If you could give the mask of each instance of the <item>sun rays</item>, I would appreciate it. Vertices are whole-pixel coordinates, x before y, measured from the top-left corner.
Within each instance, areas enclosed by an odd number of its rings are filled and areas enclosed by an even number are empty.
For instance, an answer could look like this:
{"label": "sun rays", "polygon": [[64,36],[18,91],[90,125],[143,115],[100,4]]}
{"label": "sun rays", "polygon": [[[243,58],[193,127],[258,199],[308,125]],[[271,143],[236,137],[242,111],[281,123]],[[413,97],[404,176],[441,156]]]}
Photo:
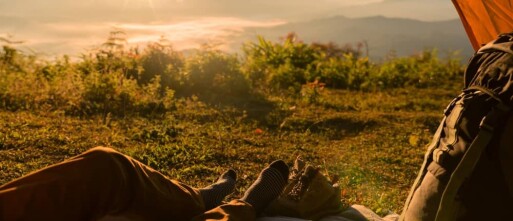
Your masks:
{"label": "sun rays", "polygon": [[155,11],[155,6],[152,0],[121,0],[123,1],[123,5],[125,8],[142,7],[148,8],[152,10],[153,11]]}

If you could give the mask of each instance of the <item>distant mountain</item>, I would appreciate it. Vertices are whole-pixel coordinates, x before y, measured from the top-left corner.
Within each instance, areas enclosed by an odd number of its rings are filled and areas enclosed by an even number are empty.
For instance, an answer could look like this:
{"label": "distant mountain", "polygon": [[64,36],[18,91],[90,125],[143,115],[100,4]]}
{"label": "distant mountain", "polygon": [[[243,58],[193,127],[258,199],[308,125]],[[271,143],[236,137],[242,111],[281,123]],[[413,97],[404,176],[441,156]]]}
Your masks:
{"label": "distant mountain", "polygon": [[385,0],[371,4],[359,5],[355,5],[333,9],[330,13],[337,13],[335,15],[343,15],[349,17],[367,17],[381,15],[388,17],[394,17],[411,18],[426,21],[440,21],[459,18],[458,17],[457,11],[450,0]]}
{"label": "distant mountain", "polygon": [[[360,18],[350,18],[342,16],[336,16],[327,18],[297,22],[291,22],[278,26],[240,29],[236,28],[220,31],[227,36],[219,37],[224,49],[234,52],[240,52],[242,42],[255,40],[257,35],[261,35],[270,40],[275,41],[290,32],[298,33],[299,38],[307,42],[319,42],[324,43],[332,41],[341,45],[366,41],[369,47],[369,55],[374,59],[382,58],[393,50],[396,55],[403,56],[410,55],[428,48],[438,48],[442,57],[445,52],[460,50],[463,59],[469,57],[473,51],[461,23],[458,19],[431,22],[400,18],[392,18],[379,16]],[[101,44],[107,35],[110,28],[109,23],[87,22],[69,22],[0,15],[0,37],[8,37],[12,34],[12,40],[21,40],[26,42],[21,46],[49,56],[64,54],[78,55],[93,46]],[[127,31],[128,35],[148,37],[160,32],[148,29],[144,31],[132,30]],[[204,30],[200,29],[197,34],[201,35]],[[175,33],[166,33],[171,36]]]}
{"label": "distant mountain", "polygon": [[300,39],[306,42],[327,42],[331,41],[342,45],[348,43],[354,43],[366,41],[369,47],[369,55],[374,58],[381,58],[392,51],[400,56],[410,55],[425,49],[433,48],[437,48],[442,56],[447,52],[458,50],[465,59],[474,53],[459,19],[444,21],[429,22],[409,19],[397,18],[389,18],[381,16],[368,17],[364,18],[349,18],[341,16],[334,17],[303,22],[290,23],[269,28],[259,28],[247,29],[242,38],[233,44],[238,44],[245,40],[253,40],[256,35],[261,35],[271,40],[276,40],[290,32],[296,32]]}

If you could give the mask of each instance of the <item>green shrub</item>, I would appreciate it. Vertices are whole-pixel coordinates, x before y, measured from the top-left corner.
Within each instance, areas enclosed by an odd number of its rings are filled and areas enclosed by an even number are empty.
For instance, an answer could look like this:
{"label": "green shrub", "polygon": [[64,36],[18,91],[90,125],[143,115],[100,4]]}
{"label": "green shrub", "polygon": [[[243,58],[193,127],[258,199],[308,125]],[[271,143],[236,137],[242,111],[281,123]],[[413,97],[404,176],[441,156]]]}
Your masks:
{"label": "green shrub", "polygon": [[326,84],[326,87],[342,89],[351,89],[356,90],[365,89],[369,83],[370,77],[369,79],[370,74],[376,70],[376,65],[372,64],[367,57],[356,57],[354,54],[351,53],[345,54],[340,57],[332,57],[324,59],[324,58],[318,60],[309,72],[309,81],[317,80]]}
{"label": "green shrub", "polygon": [[[129,98],[131,97],[125,94],[121,94],[118,89],[124,85],[117,85],[121,79],[115,79],[119,77],[119,73],[103,74],[97,72],[93,72],[84,78],[84,91],[80,108],[84,113],[89,114],[103,113],[104,114],[110,113],[119,108],[118,104],[130,104]],[[126,108],[121,107],[122,110]]]}
{"label": "green shrub", "polygon": [[248,43],[243,46],[243,50],[245,55],[245,60],[243,66],[244,73],[250,80],[255,88],[265,91],[274,91],[284,89],[299,92],[302,84],[306,83],[306,71],[316,58],[315,50],[308,45],[298,40],[296,34],[289,34],[284,40],[282,44],[278,43],[274,43],[259,36],[257,43]]}
{"label": "green shrub", "polygon": [[137,48],[127,49],[123,33],[116,30],[110,34],[109,38],[103,46],[82,56],[79,61],[72,61],[66,56],[50,61],[23,53],[7,42],[0,50],[0,108],[12,110],[25,109],[64,110],[67,114],[82,115],[92,115],[96,114],[122,116],[129,114],[151,115],[164,113],[176,108],[175,96],[182,97],[196,96],[204,101],[223,102],[248,100],[249,95],[263,94],[267,96],[289,96],[294,99],[300,98],[309,103],[319,102],[319,88],[324,87],[349,90],[372,91],[406,87],[424,88],[429,87],[453,87],[461,82],[463,67],[458,59],[453,54],[442,60],[436,50],[428,50],[416,55],[398,58],[392,57],[381,63],[374,63],[362,55],[360,45],[355,49],[350,46],[341,47],[332,43],[323,44],[317,43],[307,44],[297,39],[296,34],[290,34],[280,42],[273,42],[260,37],[257,42],[248,43],[243,46],[243,56],[241,60],[236,54],[227,54],[213,48],[205,47],[186,57],[161,40],[155,43],[150,43],[142,52]]}
{"label": "green shrub", "polygon": [[166,88],[170,88],[174,90],[181,90],[183,78],[181,75],[181,71],[184,66],[184,59],[181,54],[173,50],[171,46],[167,46],[156,43],[150,43],[147,47],[144,53],[140,57],[140,63],[142,70],[138,76],[134,76],[140,84],[149,84],[156,76],[160,77],[161,89],[160,93],[164,93]]}
{"label": "green shrub", "polygon": [[[326,84],[326,87],[355,90],[380,90],[405,87],[416,87],[421,88],[440,85],[441,81],[448,82],[457,81],[463,75],[463,69],[459,59],[450,56],[444,60],[440,59],[436,50],[427,50],[417,55],[406,57],[388,59],[381,64],[372,63],[368,57],[362,57],[361,50],[364,44],[359,44],[355,50],[351,45],[342,47],[332,43],[323,44],[313,43],[309,45],[297,40],[297,36],[291,33],[280,43],[275,43],[260,37],[257,42],[248,43],[243,46],[245,58],[242,68],[256,89],[269,93],[274,93],[282,91],[297,93],[301,91],[301,87],[308,82],[319,81]],[[446,83],[443,85],[453,85],[453,83]]]}
{"label": "green shrub", "polygon": [[136,79],[128,79],[124,77],[122,73],[112,73],[108,75],[102,75],[98,73],[93,73],[84,78],[84,91],[80,108],[81,111],[86,114],[113,114],[119,116],[136,113],[143,115],[149,115],[163,113],[173,108],[174,104],[174,90],[166,89],[163,94],[159,75],[149,83],[142,86],[138,85]]}
{"label": "green shrub", "polygon": [[381,89],[392,88],[396,88],[408,86],[423,88],[431,86],[452,85],[451,82],[457,81],[457,78],[462,76],[464,71],[459,60],[451,57],[447,58],[445,61],[441,61],[436,50],[427,50],[419,54],[409,57],[399,58],[395,58],[387,61],[381,65],[379,70],[375,73],[373,77],[377,83],[375,86]]}
{"label": "green shrub", "polygon": [[305,70],[295,66],[291,61],[287,61],[287,62],[281,65],[272,71],[268,78],[267,82],[271,89],[276,89],[273,91],[278,91],[281,89],[285,89],[290,92],[295,93],[299,92],[302,85],[306,83]]}
{"label": "green shrub", "polygon": [[0,74],[0,92],[1,106],[6,109],[10,110],[29,109],[36,109],[40,107],[49,99],[48,82],[42,77],[32,74],[27,74],[19,72],[9,72]]}
{"label": "green shrub", "polygon": [[36,74],[41,65],[36,60],[36,56],[29,56],[24,54],[15,48],[9,45],[4,45],[0,51],[0,107],[10,110],[29,109],[38,108],[45,105],[44,104],[49,98],[49,83],[42,75]]}
{"label": "green shrub", "polygon": [[72,64],[68,63],[60,64],[58,61],[56,65],[48,64],[41,71],[46,80],[49,82],[49,91],[48,89],[49,99],[47,103],[51,105],[52,109],[62,109],[68,111],[73,111],[78,110],[81,104],[83,95],[85,89],[84,86],[83,75]]}
{"label": "green shrub", "polygon": [[184,70],[184,73],[186,89],[188,95],[197,95],[201,97],[216,99],[226,96],[232,96],[243,97],[247,96],[250,92],[249,82],[240,70],[240,64],[238,58],[234,55],[226,54],[218,50],[208,48],[204,48],[188,58],[187,58]]}

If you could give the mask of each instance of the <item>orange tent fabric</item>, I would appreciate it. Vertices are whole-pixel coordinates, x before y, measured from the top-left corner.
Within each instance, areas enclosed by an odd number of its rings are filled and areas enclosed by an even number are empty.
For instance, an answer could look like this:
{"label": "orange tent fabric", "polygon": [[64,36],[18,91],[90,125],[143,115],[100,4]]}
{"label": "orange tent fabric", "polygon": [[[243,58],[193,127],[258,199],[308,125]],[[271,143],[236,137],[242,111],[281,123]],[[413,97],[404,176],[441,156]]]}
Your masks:
{"label": "orange tent fabric", "polygon": [[483,45],[493,40],[501,33],[513,32],[513,0],[452,0],[457,10],[474,49],[477,50]]}

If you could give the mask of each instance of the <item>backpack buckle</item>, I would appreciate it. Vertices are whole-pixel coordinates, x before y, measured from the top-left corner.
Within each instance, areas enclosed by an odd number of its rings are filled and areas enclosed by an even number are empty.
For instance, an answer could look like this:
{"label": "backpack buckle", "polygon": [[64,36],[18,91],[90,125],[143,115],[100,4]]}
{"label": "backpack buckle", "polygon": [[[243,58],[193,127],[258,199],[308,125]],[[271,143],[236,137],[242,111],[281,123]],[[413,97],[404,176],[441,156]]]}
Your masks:
{"label": "backpack buckle", "polygon": [[493,132],[496,126],[498,126],[501,122],[501,121],[505,119],[506,115],[511,111],[511,108],[507,105],[501,102],[499,102],[493,108],[481,121],[479,126],[480,128],[489,132]]}
{"label": "backpack buckle", "polygon": [[489,132],[493,132],[494,131],[494,127],[491,123],[490,121],[492,121],[487,119],[490,117],[486,116],[481,120],[479,127],[481,128],[479,129],[485,130]]}
{"label": "backpack buckle", "polygon": [[446,158],[447,154],[446,152],[437,148],[433,152],[433,161],[434,161],[440,165],[444,165],[444,162]]}

